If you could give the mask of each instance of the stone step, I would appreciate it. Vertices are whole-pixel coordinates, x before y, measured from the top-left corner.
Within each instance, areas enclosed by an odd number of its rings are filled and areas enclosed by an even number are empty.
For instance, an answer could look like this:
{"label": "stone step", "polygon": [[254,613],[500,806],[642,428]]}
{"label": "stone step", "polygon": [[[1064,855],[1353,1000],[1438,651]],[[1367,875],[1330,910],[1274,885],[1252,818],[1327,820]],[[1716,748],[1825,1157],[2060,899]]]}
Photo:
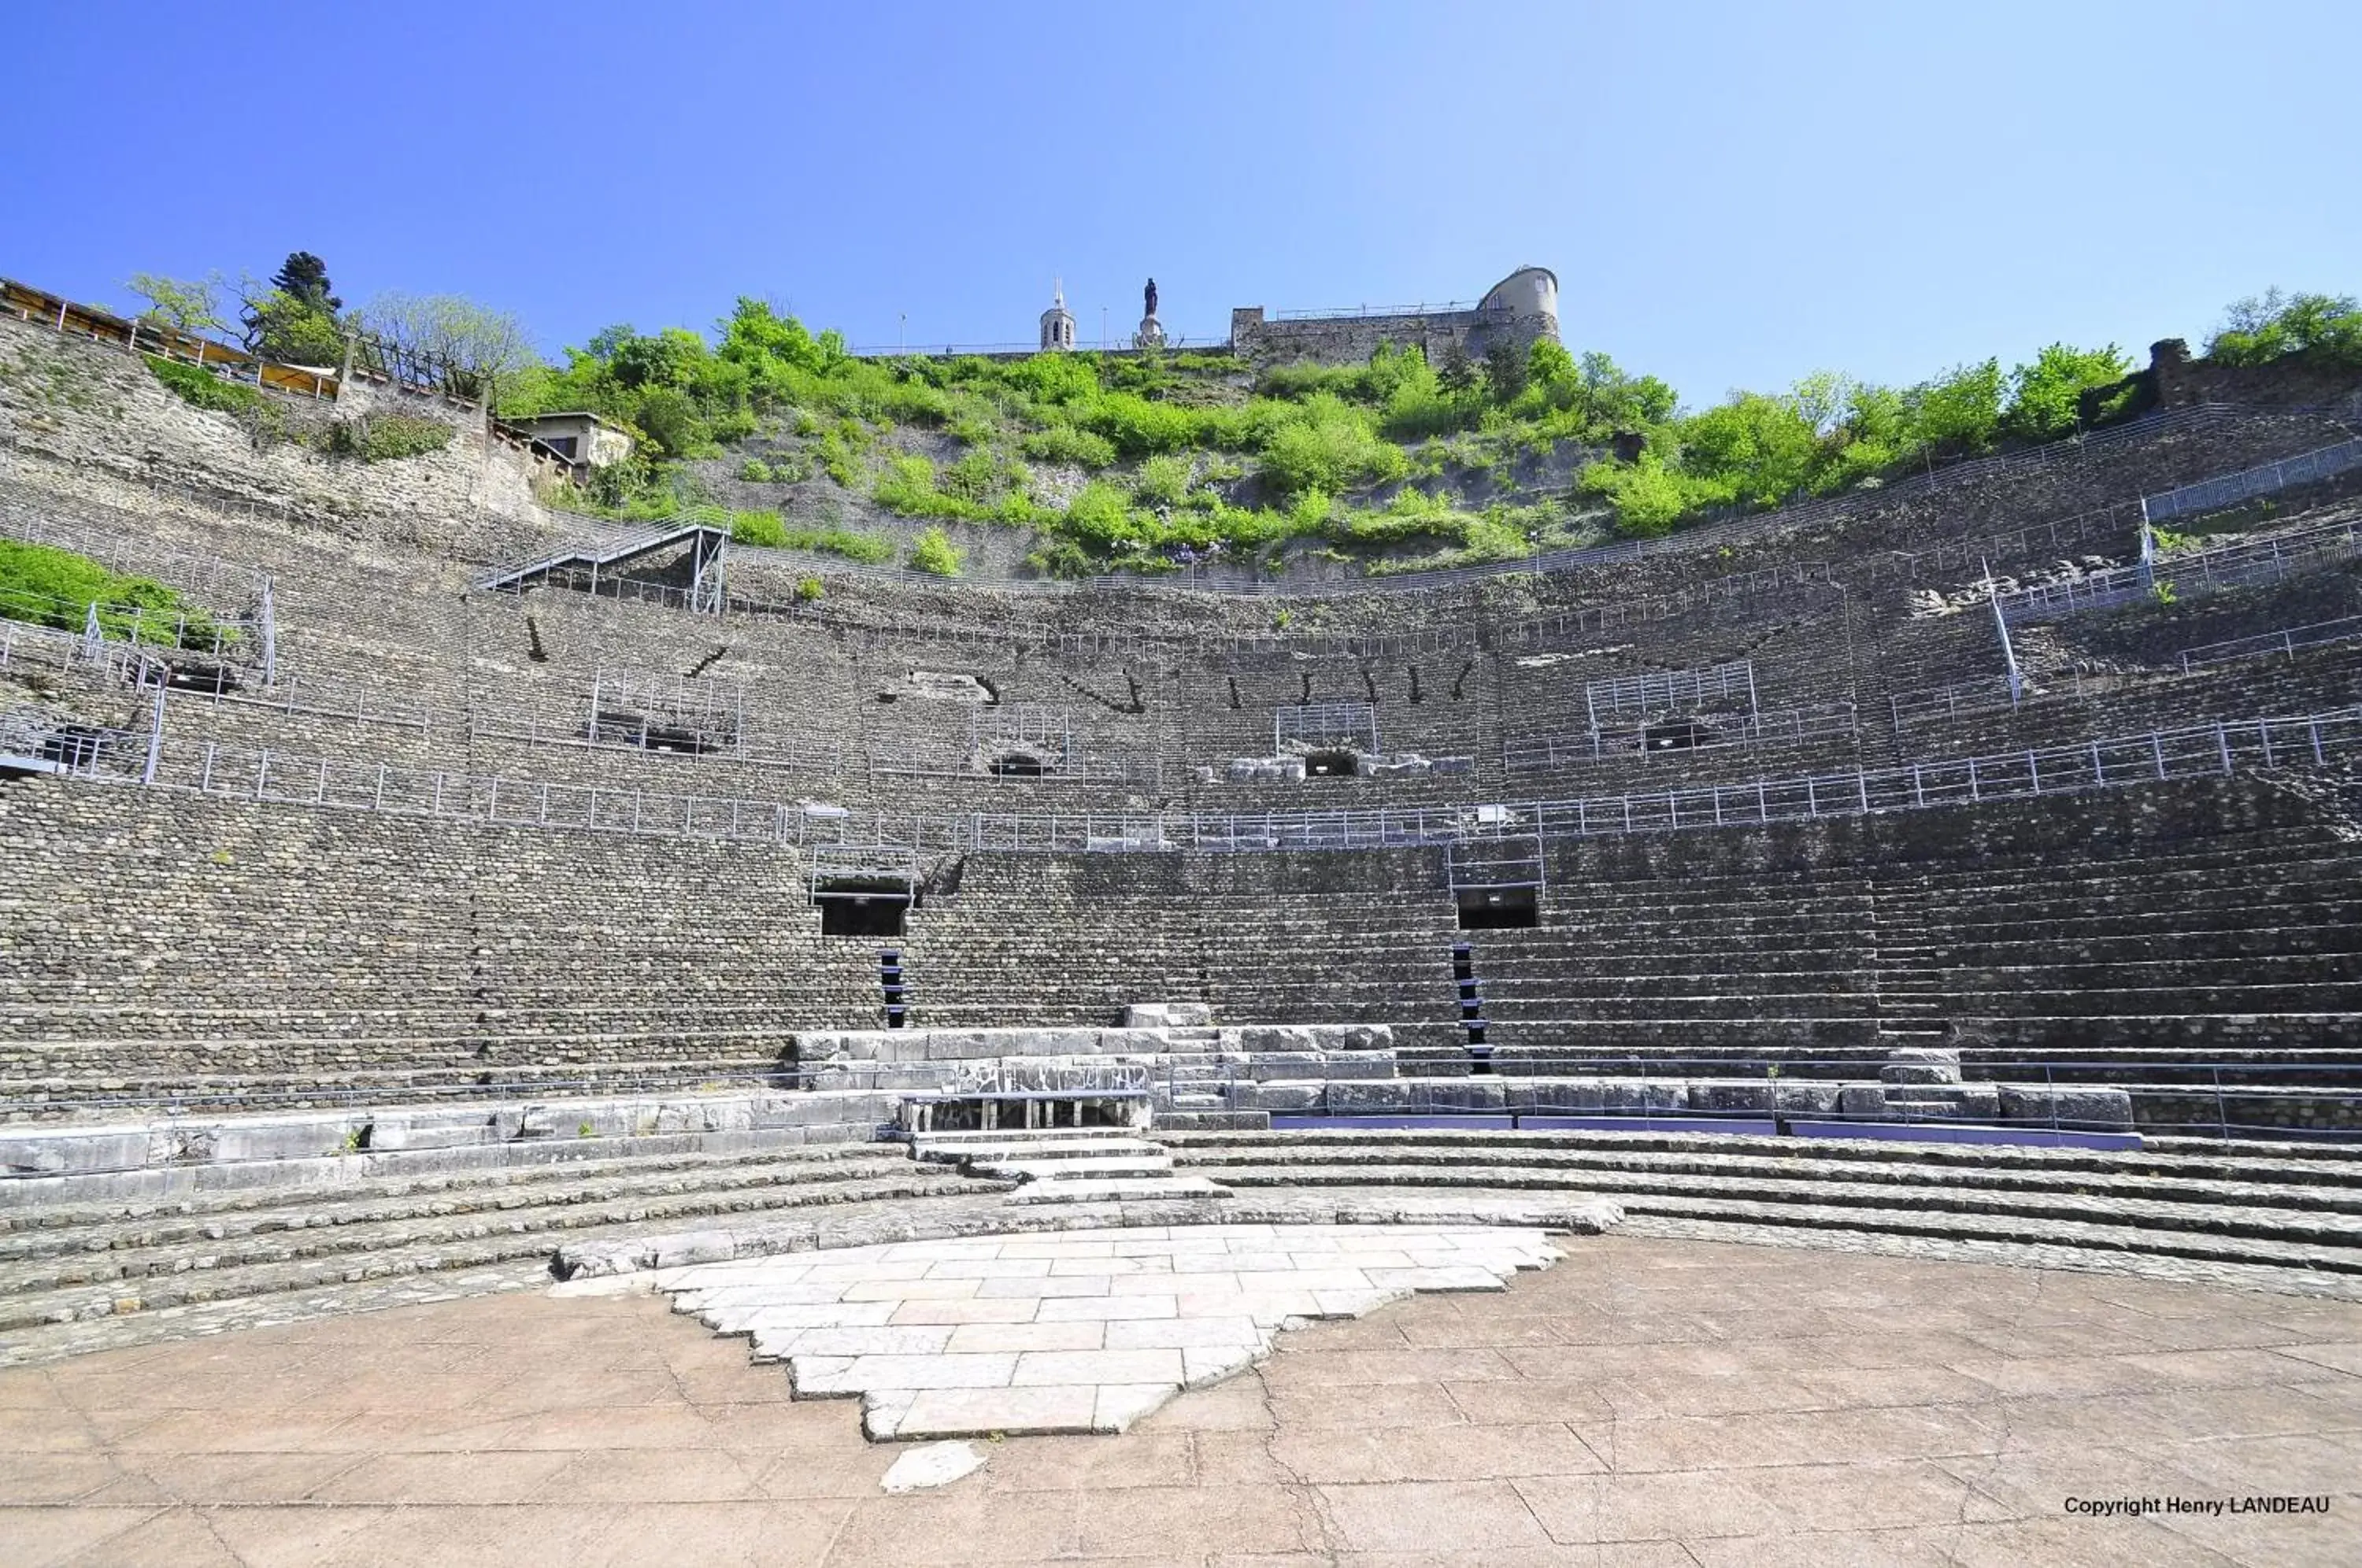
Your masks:
{"label": "stone step", "polygon": [[1675,1159],[1696,1170],[1746,1161],[1745,1170],[1774,1175],[1812,1165],[1824,1176],[1863,1168],[1865,1181],[2031,1181],[2037,1186],[2153,1178],[2164,1184],[2148,1195],[2170,1194],[2176,1184],[2233,1182],[2290,1190],[2290,1202],[2351,1204],[2362,1191],[2362,1161],[2353,1144],[2174,1138],[2150,1139],[2138,1150],[2103,1151],[2025,1144],[1979,1145],[1796,1138],[1731,1132],[1568,1131],[1548,1132],[1356,1128],[1345,1123],[1333,1130],[1298,1129],[1275,1134],[1229,1132],[1173,1132],[1166,1139],[1185,1166],[1231,1161],[1254,1164],[1268,1150],[1287,1148],[1297,1159],[1394,1163],[1550,1163]]}
{"label": "stone step", "polygon": [[1198,1175],[1176,1175],[1161,1178],[1107,1177],[1087,1180],[1029,1182],[1009,1195],[1008,1202],[1020,1205],[1142,1201],[1198,1198],[1217,1199],[1231,1197],[1231,1187]]}
{"label": "stone step", "polygon": [[0,1184],[0,1237],[131,1219],[160,1223],[284,1209],[300,1196],[307,1212],[405,1200],[472,1202],[476,1194],[528,1193],[540,1184],[584,1182],[613,1178],[659,1179],[670,1174],[723,1168],[734,1172],[810,1171],[892,1164],[895,1153],[866,1140],[805,1143],[798,1128],[734,1133],[681,1132],[591,1139],[551,1138],[447,1147],[328,1154],[314,1158],[259,1158],[206,1165],[145,1167],[129,1175],[160,1176],[174,1184],[154,1192],[79,1198],[55,1196],[106,1172],[17,1176]]}
{"label": "stone step", "polygon": [[1130,1155],[1115,1154],[1048,1159],[976,1159],[965,1167],[977,1176],[1027,1182],[1048,1181],[1102,1181],[1114,1178],[1160,1179],[1173,1175],[1175,1160],[1170,1153],[1160,1148],[1154,1152]]}
{"label": "stone step", "polygon": [[925,1133],[911,1138],[909,1155],[915,1161],[947,1164],[1020,1161],[1044,1162],[1113,1157],[1146,1157],[1164,1154],[1164,1144],[1118,1132],[1058,1129],[994,1132]]}
{"label": "stone step", "polygon": [[774,1193],[823,1193],[850,1183],[902,1180],[911,1168],[907,1161],[884,1155],[821,1165],[777,1166],[724,1160],[679,1168],[358,1202],[305,1205],[301,1192],[279,1189],[277,1206],[172,1217],[131,1217],[48,1223],[40,1230],[12,1235],[0,1256],[0,1295],[70,1283],[166,1271],[192,1253],[232,1263],[369,1249],[389,1228],[509,1224],[556,1209],[594,1209],[619,1203],[648,1203],[698,1196],[759,1203]]}
{"label": "stone step", "polygon": [[1808,1152],[1783,1160],[1690,1153],[1665,1154],[1486,1152],[1375,1151],[1340,1159],[1334,1152],[1286,1148],[1286,1132],[1265,1139],[1284,1152],[1240,1151],[1231,1158],[1206,1158],[1182,1152],[1180,1168],[1208,1171],[1226,1180],[1233,1168],[1295,1168],[1308,1181],[1352,1180],[1360,1170],[1427,1171],[1446,1179],[1465,1169],[1522,1173],[1524,1179],[1552,1185],[1663,1181],[1722,1184],[1735,1191],[1754,1184],[1802,1182],[1858,1194],[1854,1200],[1905,1201],[1903,1196],[1925,1192],[1964,1202],[2077,1201],[2141,1206],[2151,1218],[2202,1218],[2209,1209],[2283,1212],[2293,1220],[2302,1215],[2362,1240],[2362,1187],[2247,1179],[2171,1176],[1926,1165],[1898,1154],[1881,1162],[1816,1160],[1827,1141],[1796,1141]]}
{"label": "stone step", "polygon": [[774,1212],[822,1204],[896,1206],[914,1199],[974,1193],[975,1186],[955,1176],[931,1176],[904,1166],[899,1177],[829,1187],[779,1187],[755,1194],[688,1194],[657,1201],[559,1207],[509,1217],[505,1222],[393,1228],[339,1237],[351,1243],[330,1253],[255,1260],[227,1266],[205,1266],[206,1253],[184,1249],[167,1268],[94,1286],[19,1293],[0,1301],[0,1332],[30,1326],[321,1286],[406,1273],[474,1267],[503,1261],[549,1257],[555,1232],[570,1233],[661,1222],[675,1229],[682,1220]]}
{"label": "stone step", "polygon": [[1630,1212],[1682,1212],[1683,1205],[1739,1201],[1769,1212],[1806,1210],[1841,1225],[1850,1214],[1905,1217],[1918,1234],[2005,1233],[2013,1239],[2037,1240],[2057,1233],[2053,1228],[2096,1228],[2139,1239],[2139,1250],[2189,1257],[2303,1263],[2312,1267],[2362,1275],[2362,1220],[2345,1226],[2234,1205],[2200,1216],[2184,1206],[2149,1206],[2117,1198],[2082,1200],[2036,1195],[2001,1200],[1987,1193],[1935,1189],[1901,1194],[1814,1181],[1739,1183],[1724,1176],[1689,1178],[1669,1174],[1640,1176],[1597,1171],[1543,1177],[1521,1166],[1464,1166],[1446,1171],[1370,1162],[1347,1171],[1323,1172],[1292,1165],[1220,1167],[1215,1174],[1231,1188],[1368,1187],[1407,1189],[1471,1187],[1491,1190],[1575,1190],[1613,1198]]}

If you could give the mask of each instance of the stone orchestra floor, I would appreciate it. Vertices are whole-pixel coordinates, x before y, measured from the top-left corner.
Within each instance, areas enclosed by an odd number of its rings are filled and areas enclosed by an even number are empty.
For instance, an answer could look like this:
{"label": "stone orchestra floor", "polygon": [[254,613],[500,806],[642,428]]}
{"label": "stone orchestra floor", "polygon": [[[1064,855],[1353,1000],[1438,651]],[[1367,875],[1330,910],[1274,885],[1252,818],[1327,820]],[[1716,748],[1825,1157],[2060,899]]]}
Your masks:
{"label": "stone orchestra floor", "polygon": [[[0,1564],[679,1563],[966,1564],[1062,1562],[1274,1568],[1315,1564],[2213,1563],[2348,1564],[2362,1560],[2362,1304],[2117,1275],[1626,1234],[1550,1238],[1562,1260],[1491,1291],[1419,1295],[1276,1335],[1268,1360],[1142,1415],[1125,1433],[981,1439],[982,1468],[939,1489],[888,1496],[879,1481],[910,1445],[865,1441],[856,1399],[791,1399],[788,1374],[644,1291],[566,1297],[537,1290],[421,1303],[107,1351],[0,1374]],[[2326,1498],[2326,1512],[2230,1511],[2254,1496]]]}
{"label": "stone orchestra floor", "polygon": [[557,1287],[561,1296],[653,1286],[719,1332],[748,1336],[757,1359],[784,1361],[800,1397],[860,1397],[866,1434],[876,1440],[1121,1431],[1186,1387],[1209,1386],[1266,1357],[1283,1323],[1355,1318],[1414,1292],[1498,1292],[1518,1270],[1543,1267],[1559,1256],[1540,1231],[1496,1226],[1203,1224],[931,1240],[805,1253],[671,1269]]}

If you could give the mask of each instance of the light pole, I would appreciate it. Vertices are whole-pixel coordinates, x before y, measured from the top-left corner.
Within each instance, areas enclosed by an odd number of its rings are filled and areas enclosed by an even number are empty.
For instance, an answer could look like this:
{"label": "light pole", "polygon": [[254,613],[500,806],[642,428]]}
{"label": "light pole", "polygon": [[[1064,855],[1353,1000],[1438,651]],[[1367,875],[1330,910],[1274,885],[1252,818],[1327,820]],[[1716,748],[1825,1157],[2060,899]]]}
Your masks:
{"label": "light pole", "polygon": [[907,313],[898,311],[898,355],[901,354],[905,348]]}

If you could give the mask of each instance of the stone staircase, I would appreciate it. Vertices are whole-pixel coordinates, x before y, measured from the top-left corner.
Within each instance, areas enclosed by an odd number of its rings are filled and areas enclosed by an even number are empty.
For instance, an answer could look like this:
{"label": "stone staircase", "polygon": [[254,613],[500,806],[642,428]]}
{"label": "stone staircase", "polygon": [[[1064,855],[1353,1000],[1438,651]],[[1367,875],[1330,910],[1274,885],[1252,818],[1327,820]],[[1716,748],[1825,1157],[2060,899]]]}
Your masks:
{"label": "stone staircase", "polygon": [[1176,1198],[1219,1198],[1230,1196],[1230,1188],[1204,1176],[1177,1173],[1173,1153],[1164,1144],[1119,1127],[1015,1132],[957,1132],[912,1134],[910,1154],[920,1165],[952,1165],[970,1177],[1014,1183],[1008,1200],[1014,1204],[1076,1203]]}

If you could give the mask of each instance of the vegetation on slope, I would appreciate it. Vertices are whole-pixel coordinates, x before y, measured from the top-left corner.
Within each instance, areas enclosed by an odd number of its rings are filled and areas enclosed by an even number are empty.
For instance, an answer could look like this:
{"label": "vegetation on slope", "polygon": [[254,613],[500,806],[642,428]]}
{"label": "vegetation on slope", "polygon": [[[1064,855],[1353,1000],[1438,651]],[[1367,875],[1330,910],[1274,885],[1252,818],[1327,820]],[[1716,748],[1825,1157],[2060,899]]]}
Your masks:
{"label": "vegetation on slope", "polygon": [[[1361,366],[1252,368],[1219,352],[863,359],[764,303],[743,297],[712,333],[608,327],[555,365],[519,361],[514,319],[458,300],[410,302],[434,310],[339,312],[318,259],[298,252],[267,290],[245,289],[249,338],[300,340],[270,312],[302,320],[303,333],[379,326],[494,389],[503,415],[590,408],[636,433],[635,459],[595,476],[586,503],[620,517],[650,518],[720,499],[738,506],[738,536],[868,559],[891,558],[896,543],[844,525],[839,493],[918,525],[998,525],[1028,530],[1041,570],[1164,569],[1220,557],[1275,558],[1282,547],[1361,558],[1379,570],[1500,559],[1617,533],[1648,537],[1721,513],[1835,493],[2016,444],[2048,441],[2136,414],[2145,389],[2119,348],[2053,344],[2006,370],[1995,356],[1901,387],[1818,372],[1781,392],[1736,391],[1716,405],[1686,412],[1668,383],[1552,342],[1430,364],[1418,349],[1385,347]],[[2352,298],[2273,293],[2233,305],[2208,350],[2225,363],[2258,363],[2294,352],[2362,368],[2362,311]],[[821,486],[766,500],[714,492],[721,480],[753,486]],[[147,279],[142,293],[177,305],[171,280]]]}
{"label": "vegetation on slope", "polygon": [[0,539],[0,618],[77,632],[83,630],[92,605],[98,606],[100,622],[106,636],[157,644],[212,647],[220,628],[204,611],[186,602],[178,591],[153,580],[119,574],[83,556],[59,547]]}

